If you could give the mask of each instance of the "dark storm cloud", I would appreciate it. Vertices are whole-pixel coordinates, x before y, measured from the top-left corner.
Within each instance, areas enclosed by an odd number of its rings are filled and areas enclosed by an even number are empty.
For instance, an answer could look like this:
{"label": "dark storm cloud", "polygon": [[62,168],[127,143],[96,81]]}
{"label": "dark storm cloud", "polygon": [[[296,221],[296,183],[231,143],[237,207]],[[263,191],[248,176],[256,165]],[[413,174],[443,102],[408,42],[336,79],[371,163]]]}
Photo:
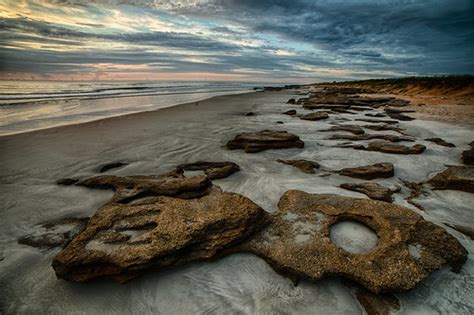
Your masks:
{"label": "dark storm cloud", "polygon": [[[325,68],[344,69],[358,76],[365,72],[418,74],[474,73],[473,49],[474,35],[474,2],[467,0],[414,0],[358,1],[324,0],[316,1],[290,0],[261,0],[159,1],[137,1],[100,1],[100,9],[107,11],[107,5],[128,4],[109,7],[127,12],[132,8],[144,10],[161,18],[161,13],[165,12],[167,21],[174,16],[177,27],[184,21],[194,21],[207,29],[209,33],[178,31],[159,31],[147,29],[146,24],[140,31],[126,32],[115,31],[101,21],[78,22],[76,28],[29,18],[0,19],[1,44],[10,48],[0,48],[0,68],[10,71],[30,71],[35,68],[44,71],[62,71],[72,64],[77,64],[77,71],[83,71],[89,64],[98,63],[166,65],[175,71],[211,71],[223,73],[240,69],[252,69],[270,74],[302,75],[306,71],[308,76],[315,75],[310,69]],[[91,40],[119,43],[129,46],[121,51],[110,50],[69,52],[37,50],[25,51],[18,42],[81,46]],[[54,2],[59,6],[71,6],[84,9],[95,8],[89,1],[62,0]],[[143,46],[151,47],[156,46],[182,50],[182,52],[145,52]],[[199,56],[193,61],[185,51],[199,51]],[[53,68],[55,60],[62,64]]]}

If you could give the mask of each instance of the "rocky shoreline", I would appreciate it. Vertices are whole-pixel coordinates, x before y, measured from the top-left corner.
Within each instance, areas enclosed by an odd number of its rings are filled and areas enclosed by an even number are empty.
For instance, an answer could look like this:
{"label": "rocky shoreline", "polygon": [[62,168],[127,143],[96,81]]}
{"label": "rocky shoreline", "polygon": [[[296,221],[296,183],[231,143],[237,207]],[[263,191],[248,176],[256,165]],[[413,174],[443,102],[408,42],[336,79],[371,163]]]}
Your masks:
{"label": "rocky shoreline", "polygon": [[[449,265],[458,273],[467,258],[468,253],[458,240],[441,227],[428,221],[410,209],[394,204],[392,195],[400,193],[402,186],[387,187],[372,180],[390,178],[397,174],[397,166],[389,162],[337,169],[324,166],[317,160],[279,158],[277,154],[269,163],[281,163],[298,168],[302,176],[346,176],[359,181],[340,184],[341,188],[366,194],[371,199],[362,199],[331,194],[317,194],[296,190],[288,190],[280,197],[277,212],[262,208],[244,195],[223,191],[212,181],[232,177],[244,168],[233,161],[202,161],[180,164],[161,175],[134,175],[130,176],[102,175],[85,178],[81,176],[59,179],[57,185],[110,190],[114,192],[109,202],[99,208],[86,224],[83,218],[74,227],[74,233],[53,230],[46,232],[54,241],[35,241],[39,236],[28,235],[18,242],[36,247],[51,246],[65,247],[52,261],[57,277],[76,282],[86,282],[100,278],[113,278],[120,282],[128,281],[150,270],[163,270],[197,261],[212,261],[234,253],[252,253],[262,258],[278,272],[297,282],[303,279],[315,281],[328,276],[342,276],[361,286],[356,296],[370,314],[374,299],[384,299],[381,293],[408,292],[444,265]],[[295,109],[274,113],[315,126],[322,120],[331,120],[332,127],[315,131],[329,134],[330,141],[346,141],[333,147],[376,152],[385,155],[423,155],[429,147],[418,142],[420,138],[404,132],[398,121],[411,121],[402,109],[408,103],[395,98],[358,97],[362,91],[335,88],[314,92],[305,97],[288,101],[288,105]],[[272,130],[263,128],[259,131],[246,131],[226,140],[226,155],[264,152],[270,156],[280,150],[304,151],[306,140],[289,130]],[[379,238],[375,248],[364,254],[351,253],[335,245],[329,236],[332,225],[345,220],[355,220],[368,226]],[[454,166],[418,184],[421,190],[450,189],[473,192],[474,178],[471,166]],[[132,164],[127,161],[116,161],[97,167],[97,173],[106,173]],[[351,118],[352,112],[388,115],[394,120]],[[449,147],[448,142],[437,138],[432,144]],[[255,115],[244,115],[248,119],[255,119]],[[392,142],[412,143],[407,145]]]}

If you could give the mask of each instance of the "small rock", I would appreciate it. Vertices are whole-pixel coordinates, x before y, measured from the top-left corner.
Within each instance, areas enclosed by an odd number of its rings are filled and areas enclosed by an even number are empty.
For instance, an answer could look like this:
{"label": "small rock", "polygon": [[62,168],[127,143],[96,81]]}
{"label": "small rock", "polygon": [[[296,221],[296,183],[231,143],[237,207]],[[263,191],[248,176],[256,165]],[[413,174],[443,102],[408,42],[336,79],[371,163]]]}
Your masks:
{"label": "small rock", "polygon": [[334,126],[328,129],[322,130],[319,131],[323,132],[342,131],[344,131],[352,133],[356,135],[360,135],[365,133],[363,129],[360,126],[356,125],[337,125],[339,126]]}
{"label": "small rock", "polygon": [[107,189],[112,189],[115,193],[111,201],[118,203],[126,203],[138,198],[150,196],[171,196],[181,198],[192,198],[204,196],[208,193],[212,186],[211,180],[206,176],[185,177],[181,174],[175,171],[163,175],[137,176],[123,176],[103,175],[79,181],[76,185],[92,188]]}
{"label": "small rock", "polygon": [[186,170],[189,171],[196,171],[201,170],[212,180],[225,178],[239,171],[240,167],[236,163],[227,161],[225,162],[214,162],[198,161],[198,162],[183,164],[177,166],[176,169],[179,174]]}
{"label": "small rock", "polygon": [[385,153],[396,154],[420,154],[424,152],[426,148],[425,146],[418,144],[416,144],[412,146],[407,146],[395,144],[385,143],[387,142],[376,141],[378,142],[371,142],[366,149],[366,150],[371,151],[376,151]]}
{"label": "small rock", "polygon": [[301,148],[304,148],[304,143],[298,136],[285,131],[263,130],[263,131],[251,133],[242,133],[236,136],[234,139],[227,142],[227,148],[231,150],[242,149],[247,153],[254,153],[269,149]]}
{"label": "small rock", "polygon": [[360,141],[364,141],[376,139],[380,139],[391,142],[400,142],[402,141],[411,142],[415,141],[412,138],[395,136],[396,135],[391,135],[369,134],[362,134],[360,135],[334,135],[329,139],[336,140],[341,140]]}
{"label": "small rock", "polygon": [[382,113],[368,113],[366,114],[365,115],[365,116],[377,118],[386,117],[386,115]]}
{"label": "small rock", "polygon": [[464,164],[469,165],[474,165],[474,141],[473,141],[469,144],[471,147],[471,149],[463,151],[462,154],[462,159]]}
{"label": "small rock", "polygon": [[284,160],[278,159],[277,162],[293,166],[301,170],[302,172],[310,174],[314,174],[315,173],[314,169],[318,169],[320,166],[317,162],[300,159],[298,160]]}
{"label": "small rock", "polygon": [[366,195],[372,199],[384,201],[388,202],[392,202],[392,194],[400,190],[400,186],[399,188],[393,190],[377,183],[368,182],[364,183],[345,183],[340,185],[340,187],[345,189],[362,193]]}
{"label": "small rock", "polygon": [[307,120],[314,121],[321,120],[329,118],[329,116],[327,113],[321,112],[314,112],[308,114],[299,116],[299,118],[303,120]]}
{"label": "small rock", "polygon": [[394,113],[388,112],[387,114],[390,118],[402,121],[410,121],[415,120],[415,118],[401,114],[402,113]]}
{"label": "small rock", "polygon": [[103,165],[99,170],[99,173],[103,173],[111,169],[116,168],[117,168],[128,165],[128,163],[124,162],[114,162]]}
{"label": "small rock", "polygon": [[68,178],[64,178],[56,181],[56,183],[57,185],[68,186],[76,184],[79,180],[80,179]]}
{"label": "small rock", "polygon": [[248,112],[244,115],[247,116],[254,116],[255,115],[254,112]]}
{"label": "small rock", "polygon": [[356,293],[356,296],[361,305],[363,306],[366,311],[368,315],[390,315],[390,309],[399,310],[400,308],[400,304],[398,300],[394,295],[390,294],[382,294],[376,295],[367,290],[363,288],[359,288]]}
{"label": "small rock", "polygon": [[393,131],[397,132],[401,134],[405,134],[403,132],[404,129],[387,125],[365,125],[361,127],[376,131]]}
{"label": "small rock", "polygon": [[282,121],[277,121],[276,124],[284,124],[284,122]]}
{"label": "small rock", "polygon": [[446,190],[457,190],[469,192],[474,194],[474,167],[468,166],[449,166],[447,169],[436,175],[427,182],[429,184],[435,188],[433,189]]}
{"label": "small rock", "polygon": [[396,120],[385,120],[369,119],[364,119],[360,118],[362,119],[356,119],[356,121],[360,121],[372,123],[377,123],[392,124],[396,124],[399,122]]}
{"label": "small rock", "polygon": [[292,98],[288,100],[287,103],[288,104],[295,104],[296,102],[297,101],[293,98]]}
{"label": "small rock", "polygon": [[64,219],[54,220],[42,223],[40,226],[43,232],[38,232],[23,236],[18,239],[18,243],[21,244],[37,248],[42,248],[51,249],[51,248],[63,246],[84,229],[89,219],[90,218],[62,218]]}
{"label": "small rock", "polygon": [[297,114],[297,111],[295,110],[289,110],[282,113],[283,114],[292,116]]}
{"label": "small rock", "polygon": [[394,167],[392,163],[380,163],[376,164],[364,166],[351,168],[345,168],[338,171],[339,174],[345,176],[356,178],[365,179],[369,180],[377,178],[388,178],[394,176]]}
{"label": "small rock", "polygon": [[444,140],[440,138],[427,138],[426,141],[429,141],[437,144],[442,146],[449,147],[454,147],[456,146],[452,143],[447,142]]}

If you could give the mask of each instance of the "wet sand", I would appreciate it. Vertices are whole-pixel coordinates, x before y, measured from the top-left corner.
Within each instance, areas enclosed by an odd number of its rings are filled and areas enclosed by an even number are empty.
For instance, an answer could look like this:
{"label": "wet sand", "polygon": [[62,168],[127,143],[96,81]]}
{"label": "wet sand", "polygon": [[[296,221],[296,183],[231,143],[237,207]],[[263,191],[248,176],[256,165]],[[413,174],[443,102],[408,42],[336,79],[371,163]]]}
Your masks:
{"label": "wet sand", "polygon": [[[61,187],[54,184],[58,178],[95,176],[100,165],[116,161],[127,161],[129,165],[108,172],[117,175],[159,174],[171,170],[178,164],[203,160],[236,162],[243,170],[227,178],[214,181],[224,189],[245,195],[269,212],[273,212],[280,197],[286,190],[297,189],[317,193],[330,193],[365,198],[363,194],[338,188],[341,183],[360,181],[332,173],[331,170],[385,162],[392,162],[396,167],[395,177],[373,181],[389,187],[402,185],[400,179],[421,182],[451,164],[461,164],[461,153],[474,138],[474,130],[467,125],[428,119],[424,115],[410,114],[418,120],[400,122],[399,126],[428,148],[422,155],[401,156],[334,147],[342,140],[329,140],[331,133],[317,131],[331,127],[333,123],[366,125],[364,122],[346,121],[364,117],[364,113],[331,115],[326,121],[306,121],[280,113],[293,108],[301,114],[310,113],[299,106],[286,104],[289,98],[300,97],[296,91],[284,90],[280,92],[249,93],[235,96],[222,96],[203,101],[159,110],[15,135],[0,137],[1,210],[0,239],[0,312],[7,314],[94,312],[147,313],[237,313],[362,314],[362,310],[352,291],[342,284],[338,277],[313,283],[303,281],[297,287],[288,279],[277,274],[263,261],[255,256],[241,254],[229,256],[214,263],[199,263],[160,273],[152,272],[124,285],[106,281],[82,285],[57,280],[50,264],[59,249],[41,250],[18,244],[19,237],[39,230],[38,223],[63,217],[89,216],[110,199],[112,192],[76,187]],[[425,313],[467,313],[474,308],[474,261],[474,245],[468,237],[448,227],[443,226],[468,249],[470,256],[459,275],[446,268],[435,273],[413,291],[397,295],[401,304],[400,314]],[[403,185],[401,192],[394,195],[396,203],[410,208],[437,224],[448,223],[473,226],[472,194],[455,191],[431,191],[417,200],[425,209],[424,213],[405,201],[410,192]],[[225,143],[240,132],[259,131],[265,129],[286,130],[300,136],[305,143],[304,149],[270,150],[254,154],[226,150]],[[306,174],[293,167],[277,163],[276,159],[305,159],[317,161],[322,166],[315,174]],[[456,148],[445,148],[422,139],[440,137],[455,144]],[[253,116],[244,116],[249,111],[255,112]]]}

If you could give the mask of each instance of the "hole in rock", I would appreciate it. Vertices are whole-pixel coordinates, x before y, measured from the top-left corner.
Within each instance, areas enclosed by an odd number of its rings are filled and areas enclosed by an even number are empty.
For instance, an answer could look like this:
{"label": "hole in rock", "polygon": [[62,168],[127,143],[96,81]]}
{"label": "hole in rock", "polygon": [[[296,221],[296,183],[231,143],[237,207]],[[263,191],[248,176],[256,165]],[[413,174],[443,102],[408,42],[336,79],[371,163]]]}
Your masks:
{"label": "hole in rock", "polygon": [[332,225],[330,228],[330,239],[335,245],[351,253],[355,253],[357,254],[370,252],[377,245],[378,237],[376,233],[370,228],[364,224],[353,220],[344,220]]}

